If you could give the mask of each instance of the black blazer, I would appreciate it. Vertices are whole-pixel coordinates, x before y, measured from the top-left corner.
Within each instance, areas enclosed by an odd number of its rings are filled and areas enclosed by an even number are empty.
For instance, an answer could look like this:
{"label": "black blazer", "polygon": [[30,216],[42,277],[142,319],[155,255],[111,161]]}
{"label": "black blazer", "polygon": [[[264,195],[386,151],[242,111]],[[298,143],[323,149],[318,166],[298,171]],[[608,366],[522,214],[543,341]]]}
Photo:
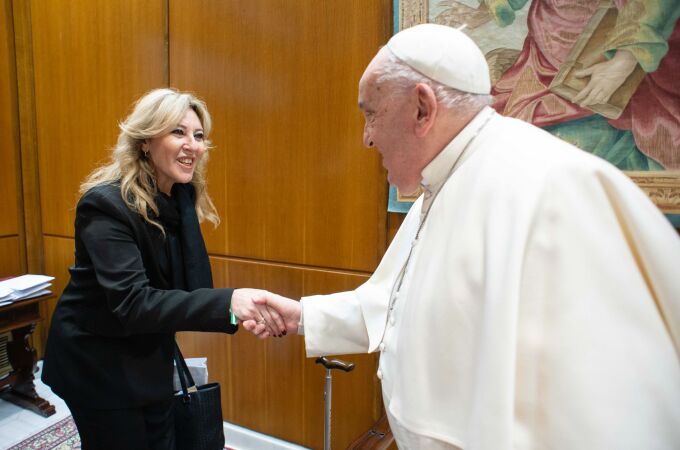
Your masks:
{"label": "black blazer", "polygon": [[142,406],[172,398],[173,351],[174,332],[188,330],[234,333],[238,327],[229,324],[229,308],[233,289],[199,289],[189,292],[171,288],[167,267],[166,239],[159,230],[125,205],[118,185],[100,185],[85,193],[78,203],[75,224],[75,264],[69,270],[71,277],[55,309],[47,341],[42,380],[65,400],[90,408],[113,409]]}

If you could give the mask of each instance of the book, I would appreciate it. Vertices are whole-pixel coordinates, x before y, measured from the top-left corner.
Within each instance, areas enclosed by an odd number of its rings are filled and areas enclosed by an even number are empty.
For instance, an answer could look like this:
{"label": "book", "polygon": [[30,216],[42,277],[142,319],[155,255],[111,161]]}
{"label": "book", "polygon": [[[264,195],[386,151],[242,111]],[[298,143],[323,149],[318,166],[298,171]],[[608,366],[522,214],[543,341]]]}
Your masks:
{"label": "book", "polygon": [[[578,78],[574,77],[575,72],[589,67],[597,63],[606,61],[604,54],[608,35],[615,26],[618,15],[618,11],[612,2],[603,2],[593,15],[579,37],[565,60],[559,68],[558,73],[549,86],[550,91],[568,100],[572,101],[581,90],[585,88],[589,81],[590,77]],[[616,119],[621,115],[645,75],[644,71],[638,64],[621,86],[614,92],[607,103],[590,105],[587,108],[609,119]]]}

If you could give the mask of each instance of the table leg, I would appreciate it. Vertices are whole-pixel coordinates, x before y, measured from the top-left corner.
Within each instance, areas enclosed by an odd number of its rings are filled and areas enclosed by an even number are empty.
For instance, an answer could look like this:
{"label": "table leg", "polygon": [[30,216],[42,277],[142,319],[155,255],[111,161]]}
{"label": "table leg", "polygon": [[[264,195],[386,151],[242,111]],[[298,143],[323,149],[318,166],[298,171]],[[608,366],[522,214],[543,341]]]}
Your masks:
{"label": "table leg", "polygon": [[50,416],[56,412],[55,407],[37,394],[34,383],[34,374],[37,362],[37,354],[35,348],[32,346],[29,338],[35,327],[35,323],[27,326],[12,330],[13,337],[11,342],[8,343],[7,348],[9,361],[15,371],[12,375],[15,379],[10,388],[0,394],[2,399],[35,412],[45,417]]}

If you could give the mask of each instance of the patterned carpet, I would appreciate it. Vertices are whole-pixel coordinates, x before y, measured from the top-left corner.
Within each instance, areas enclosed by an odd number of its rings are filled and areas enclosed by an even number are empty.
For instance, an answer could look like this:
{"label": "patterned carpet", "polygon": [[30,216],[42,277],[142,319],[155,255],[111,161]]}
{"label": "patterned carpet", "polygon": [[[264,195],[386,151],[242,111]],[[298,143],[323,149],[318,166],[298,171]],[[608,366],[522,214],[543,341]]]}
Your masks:
{"label": "patterned carpet", "polygon": [[[8,450],[81,450],[81,445],[76,426],[71,416],[69,416],[64,419],[43,430],[27,439],[7,449]],[[236,450],[225,446],[225,450]]]}
{"label": "patterned carpet", "polygon": [[25,440],[9,448],[8,450],[80,450],[81,446],[79,436],[74,422],[70,415],[64,419],[45,429]]}

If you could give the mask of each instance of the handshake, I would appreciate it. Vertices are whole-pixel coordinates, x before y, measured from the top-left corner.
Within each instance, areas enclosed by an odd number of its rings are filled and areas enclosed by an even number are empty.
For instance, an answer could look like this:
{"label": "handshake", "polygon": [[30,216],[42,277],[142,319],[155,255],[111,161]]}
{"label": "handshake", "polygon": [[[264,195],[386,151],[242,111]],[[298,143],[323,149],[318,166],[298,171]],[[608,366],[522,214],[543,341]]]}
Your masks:
{"label": "handshake", "polygon": [[301,312],[301,306],[299,302],[264,290],[244,288],[234,290],[231,300],[231,311],[242,324],[245,329],[251,332],[261,340],[270,336],[279,337],[284,335],[297,333]]}

